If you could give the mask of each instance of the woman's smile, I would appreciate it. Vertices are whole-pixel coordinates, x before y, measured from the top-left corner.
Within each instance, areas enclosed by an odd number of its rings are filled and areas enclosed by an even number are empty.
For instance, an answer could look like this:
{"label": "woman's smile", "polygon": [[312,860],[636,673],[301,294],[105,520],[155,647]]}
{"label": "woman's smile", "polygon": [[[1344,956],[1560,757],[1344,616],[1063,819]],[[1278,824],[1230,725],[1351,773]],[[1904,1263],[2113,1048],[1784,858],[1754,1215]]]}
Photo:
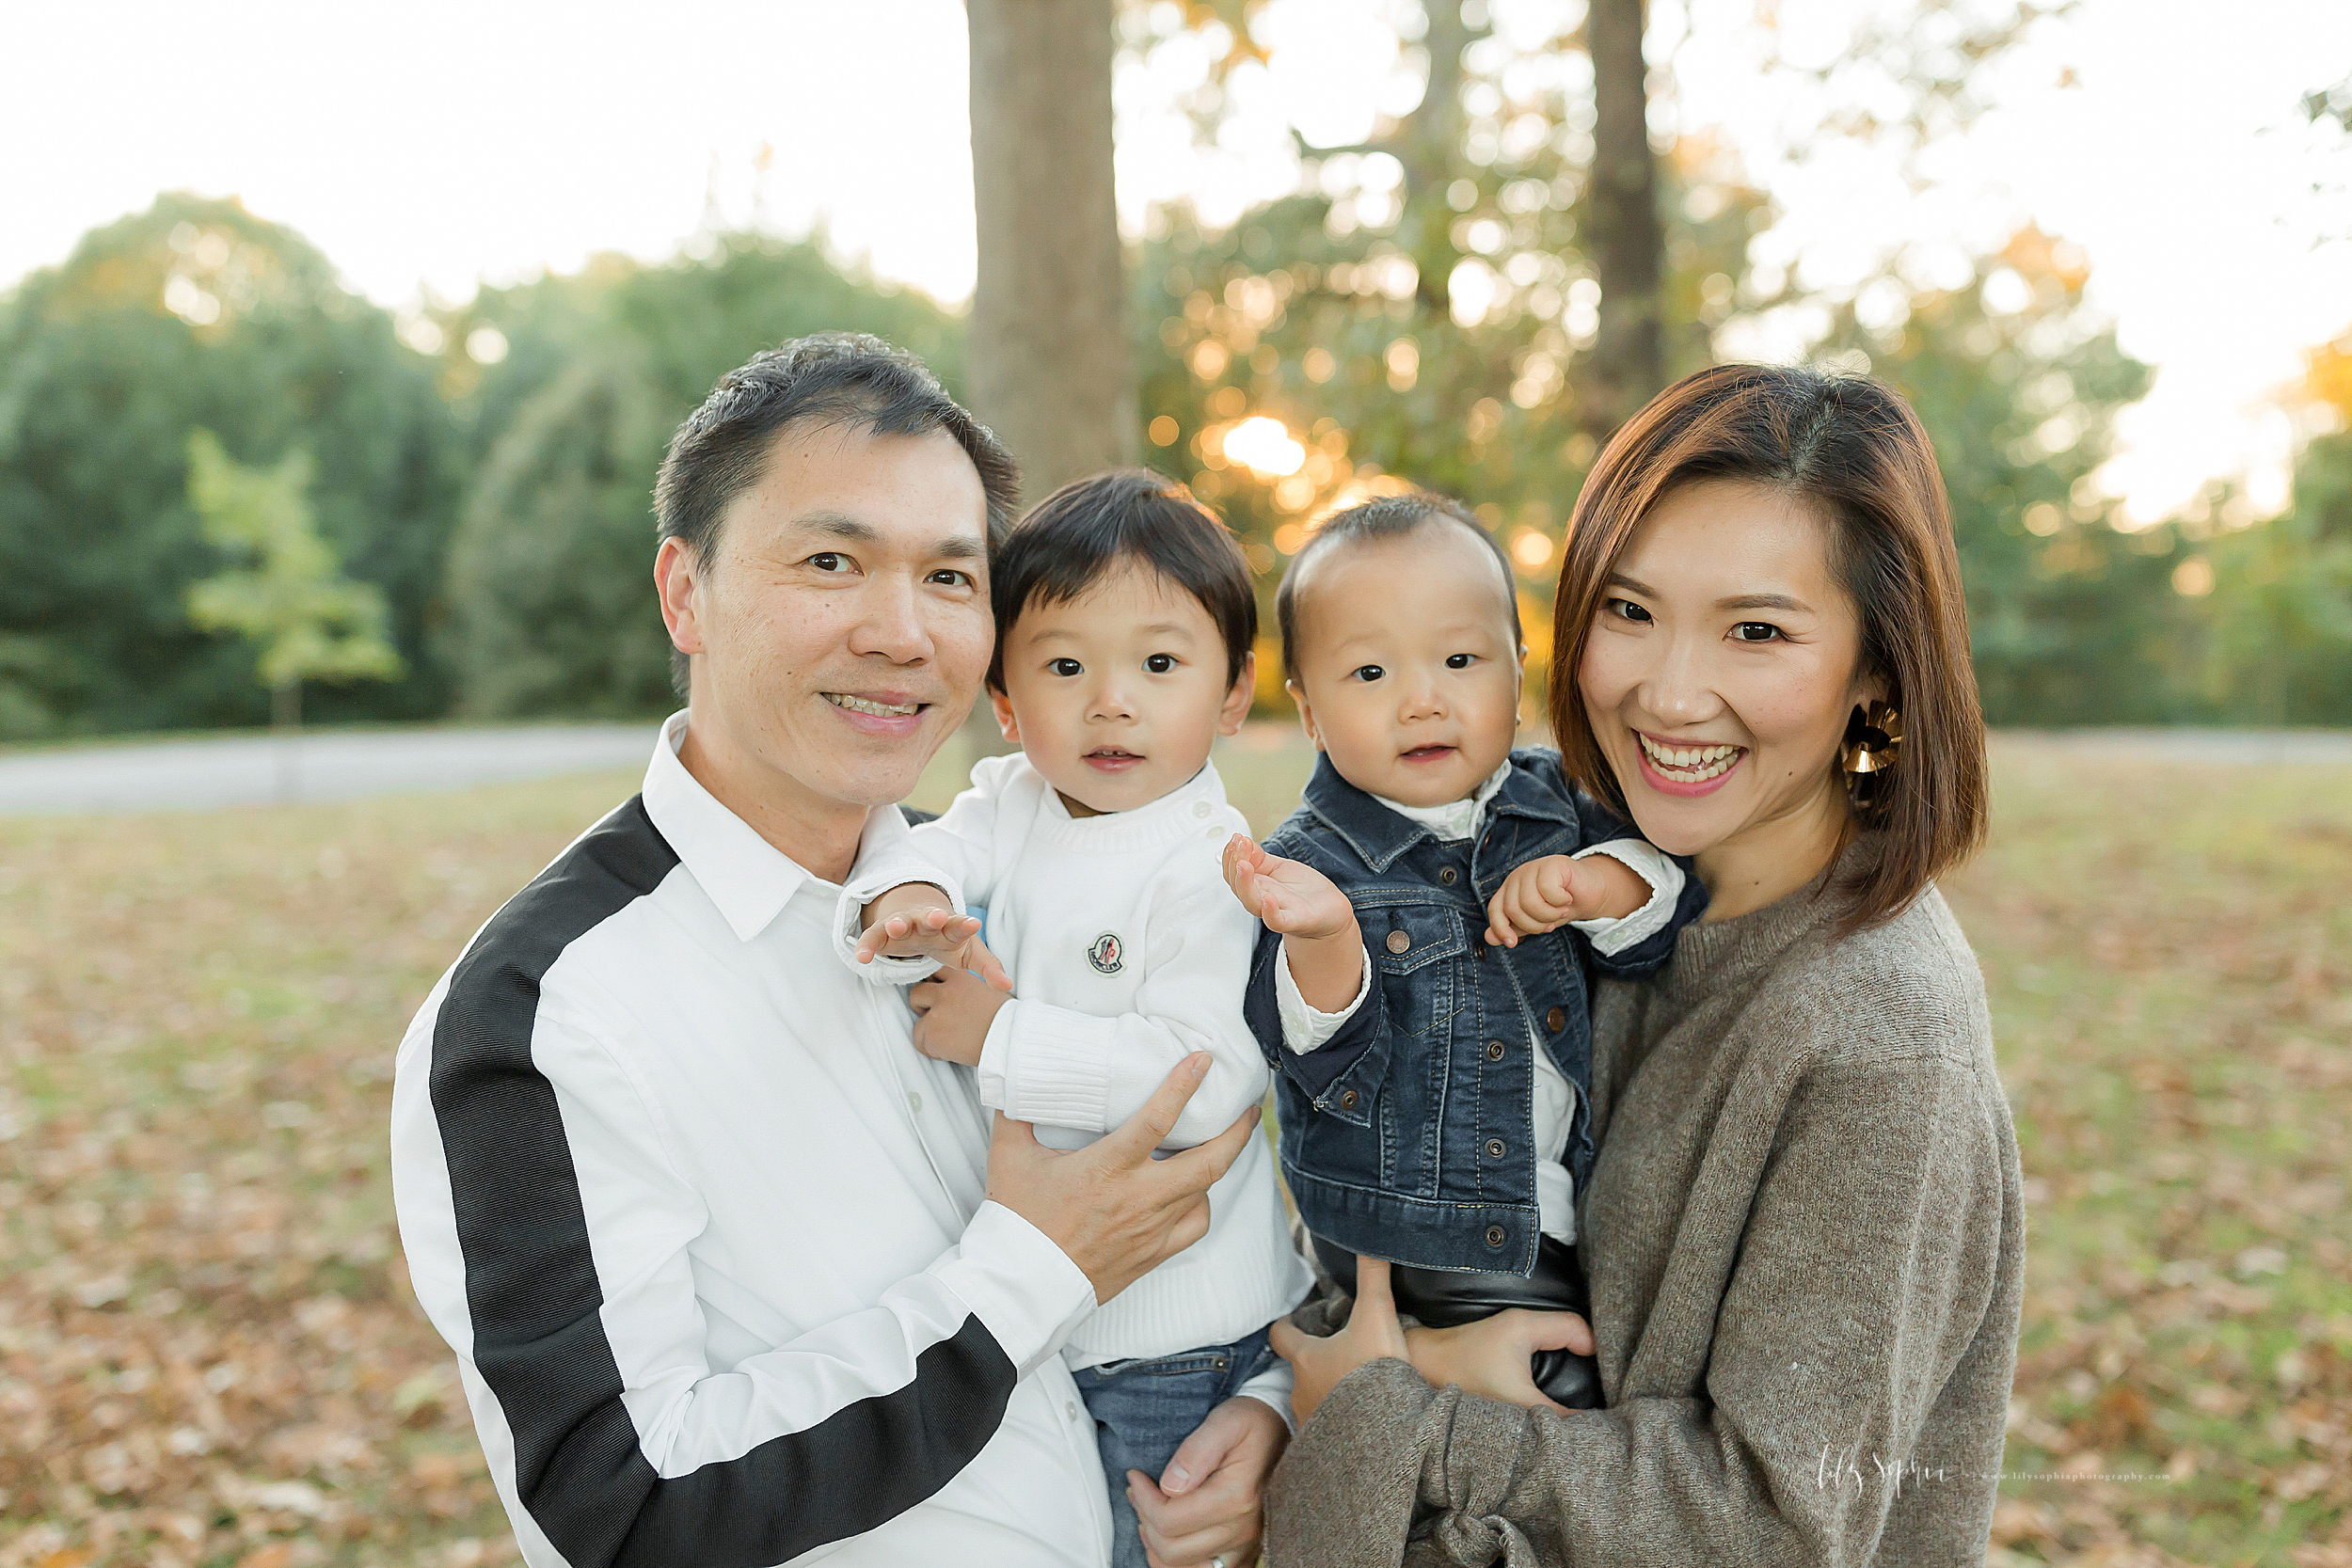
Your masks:
{"label": "woman's smile", "polygon": [[1747,754],[1746,747],[1716,743],[1688,742],[1677,745],[1635,729],[1643,781],[1662,793],[1688,798],[1710,794],[1722,786]]}

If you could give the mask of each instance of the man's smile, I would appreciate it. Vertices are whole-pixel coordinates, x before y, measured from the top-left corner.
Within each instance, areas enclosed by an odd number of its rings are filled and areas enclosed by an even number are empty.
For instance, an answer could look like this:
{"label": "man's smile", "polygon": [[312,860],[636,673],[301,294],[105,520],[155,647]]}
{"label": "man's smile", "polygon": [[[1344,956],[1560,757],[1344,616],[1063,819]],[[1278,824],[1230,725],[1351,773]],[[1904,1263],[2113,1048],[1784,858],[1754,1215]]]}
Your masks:
{"label": "man's smile", "polygon": [[828,691],[820,694],[829,702],[838,707],[853,712],[885,718],[914,717],[930,705],[922,702],[896,700],[897,694],[882,697],[870,697],[849,693]]}

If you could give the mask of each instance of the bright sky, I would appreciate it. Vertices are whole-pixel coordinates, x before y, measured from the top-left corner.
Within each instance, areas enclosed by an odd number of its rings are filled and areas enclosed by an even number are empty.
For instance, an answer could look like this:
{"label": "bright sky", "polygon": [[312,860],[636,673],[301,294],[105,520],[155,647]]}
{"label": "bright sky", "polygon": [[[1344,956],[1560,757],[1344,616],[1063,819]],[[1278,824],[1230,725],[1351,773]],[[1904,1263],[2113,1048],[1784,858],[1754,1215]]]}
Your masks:
{"label": "bright sky", "polygon": [[[243,1],[202,8],[87,1],[12,9],[0,104],[0,282],[65,257],[78,234],[175,188],[240,196],[257,214],[294,225],[338,262],[355,286],[390,306],[580,262],[596,249],[661,257],[715,212],[796,232],[823,221],[835,249],[952,302],[968,296],[974,266],[961,5],[952,0],[675,0],[665,6]],[[2026,215],[2087,250],[2094,301],[2116,320],[2126,349],[2160,368],[2107,478],[2144,520],[2175,508],[2210,476],[2245,473],[2259,503],[2277,504],[2295,431],[2269,400],[2299,374],[2304,351],[2352,328],[2352,174],[2300,125],[2299,95],[2352,73],[2352,7],[2340,0],[2247,0],[2221,12],[2193,0],[2089,0],[1994,84],[2003,104],[1937,166],[1938,188],[1912,198],[1867,158],[1788,166],[1776,156],[1786,104],[1760,91],[1725,40],[1756,0],[1689,0],[1693,26],[1673,61],[1685,123],[1720,123],[1788,212],[1768,249],[1830,283],[1891,245],[1993,245]],[[1407,108],[1418,92],[1385,20],[1403,0],[1275,0],[1263,27],[1275,65],[1242,81],[1222,147],[1203,155],[1170,103],[1204,64],[1169,52],[1120,80],[1120,207],[1132,229],[1152,201],[1189,193],[1216,216],[1292,186],[1288,123],[1327,144],[1363,135],[1375,110]],[[1834,54],[1856,0],[1780,0],[1791,51]],[[1575,0],[1491,0],[1499,26],[1535,25]],[[1682,0],[1653,0],[1653,60],[1684,36]],[[775,150],[764,182],[754,169],[762,146]]]}

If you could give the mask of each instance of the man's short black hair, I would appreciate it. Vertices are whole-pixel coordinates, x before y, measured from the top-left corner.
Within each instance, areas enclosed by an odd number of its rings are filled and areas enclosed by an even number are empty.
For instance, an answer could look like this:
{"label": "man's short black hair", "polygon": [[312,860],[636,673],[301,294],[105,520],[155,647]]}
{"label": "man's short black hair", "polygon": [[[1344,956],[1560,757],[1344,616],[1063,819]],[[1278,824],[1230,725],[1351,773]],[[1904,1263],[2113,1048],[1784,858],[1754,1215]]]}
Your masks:
{"label": "man's short black hair", "polygon": [[1452,520],[1467,529],[1490,551],[1499,565],[1510,606],[1513,648],[1523,646],[1524,639],[1518,611],[1516,576],[1502,546],[1468,508],[1447,497],[1425,491],[1379,498],[1335,514],[1317,527],[1287,566],[1276,593],[1276,610],[1286,683],[1298,678],[1295,650],[1296,582],[1309,561],[1345,545],[1408,534],[1435,519]]}
{"label": "man's short black hair", "polygon": [[[1018,508],[1018,469],[1009,453],[990,431],[953,400],[920,359],[869,334],[845,332],[812,334],[762,352],[725,375],[675,430],[657,480],[654,496],[659,539],[681,539],[700,562],[710,559],[723,514],[733,499],[760,482],[776,435],[788,425],[805,421],[864,428],[878,436],[920,435],[944,429],[959,442],[978,473],[986,499],[988,541],[992,550],[1003,538]],[[688,657],[673,649],[673,676],[681,699],[687,692]]]}
{"label": "man's short black hair", "polygon": [[1123,561],[1133,560],[1196,597],[1219,629],[1228,656],[1227,687],[1238,679],[1258,630],[1257,606],[1246,556],[1225,524],[1181,483],[1147,470],[1120,468],[1073,482],[1048,496],[1012,527],[992,557],[991,577],[997,645],[987,680],[992,689],[1004,690],[1003,657],[1006,641],[1019,614],[1035,603],[1064,603],[1079,597]]}

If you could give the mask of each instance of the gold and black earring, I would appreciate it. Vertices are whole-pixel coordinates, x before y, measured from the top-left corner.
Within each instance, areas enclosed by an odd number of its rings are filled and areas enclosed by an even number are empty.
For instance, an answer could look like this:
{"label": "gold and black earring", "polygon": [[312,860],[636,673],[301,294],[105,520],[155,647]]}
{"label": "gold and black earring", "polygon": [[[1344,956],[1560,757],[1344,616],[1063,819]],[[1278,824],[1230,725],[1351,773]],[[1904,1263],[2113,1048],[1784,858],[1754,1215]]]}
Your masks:
{"label": "gold and black earring", "polygon": [[1851,803],[1859,810],[1869,810],[1882,802],[1885,796],[1884,780],[1897,762],[1902,739],[1902,720],[1899,710],[1875,699],[1867,705],[1857,705],[1852,708],[1839,752],[1839,762]]}

